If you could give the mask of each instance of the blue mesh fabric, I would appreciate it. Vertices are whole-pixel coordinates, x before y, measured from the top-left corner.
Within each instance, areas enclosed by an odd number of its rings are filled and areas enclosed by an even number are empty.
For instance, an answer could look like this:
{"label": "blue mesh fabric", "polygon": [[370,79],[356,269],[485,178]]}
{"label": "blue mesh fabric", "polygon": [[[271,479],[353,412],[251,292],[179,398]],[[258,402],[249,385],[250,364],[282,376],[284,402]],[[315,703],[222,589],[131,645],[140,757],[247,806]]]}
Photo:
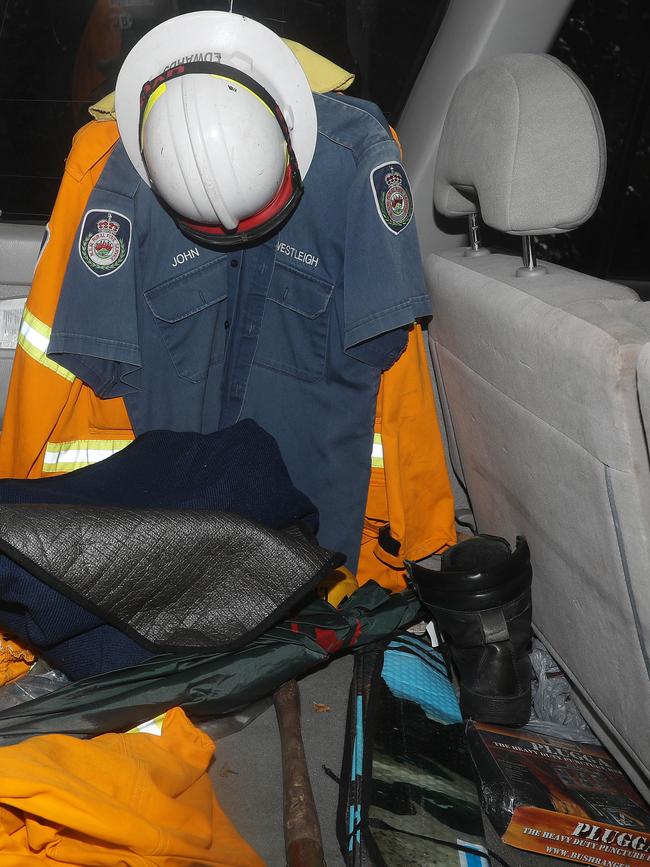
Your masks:
{"label": "blue mesh fabric", "polygon": [[462,718],[458,700],[453,686],[448,677],[445,663],[440,651],[427,646],[406,636],[391,642],[385,652],[382,673],[382,677],[393,694],[398,698],[413,701],[419,704],[429,718],[445,724],[460,722]]}

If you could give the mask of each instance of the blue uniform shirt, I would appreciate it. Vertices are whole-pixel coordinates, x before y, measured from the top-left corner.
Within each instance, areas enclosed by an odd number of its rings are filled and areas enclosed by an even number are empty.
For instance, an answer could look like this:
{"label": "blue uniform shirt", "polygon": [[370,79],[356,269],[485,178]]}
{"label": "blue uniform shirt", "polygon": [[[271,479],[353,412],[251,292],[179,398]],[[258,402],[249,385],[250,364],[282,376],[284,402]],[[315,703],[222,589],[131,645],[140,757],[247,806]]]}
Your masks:
{"label": "blue uniform shirt", "polygon": [[231,253],[216,252],[187,240],[135,170],[118,142],[89,200],[70,258],[47,353],[91,386],[102,397],[123,396],[136,435],[155,428],[210,433],[248,416],[276,437],[294,484],[312,499],[320,513],[319,543],[346,554],[349,567],[356,568],[370,472],[376,395],[381,371],[391,366],[406,345],[405,327],[431,311],[424,283],[408,179],[399,162],[399,150],[376,106],[346,96],[315,94],[318,122],[317,146],[298,209],[277,235],[254,247]]}

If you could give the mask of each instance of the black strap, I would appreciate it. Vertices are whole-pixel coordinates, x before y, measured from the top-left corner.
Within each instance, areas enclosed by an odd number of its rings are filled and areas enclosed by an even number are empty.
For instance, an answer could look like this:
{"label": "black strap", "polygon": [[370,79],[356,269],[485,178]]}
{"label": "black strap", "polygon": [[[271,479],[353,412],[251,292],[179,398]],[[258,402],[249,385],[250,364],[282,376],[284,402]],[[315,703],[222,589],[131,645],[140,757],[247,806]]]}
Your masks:
{"label": "black strap", "polygon": [[163,83],[188,74],[203,74],[220,75],[241,84],[250,90],[262,100],[273,113],[282,131],[287,144],[289,159],[293,174],[295,172],[298,182],[302,182],[296,158],[291,143],[290,133],[283,112],[271,94],[257,81],[243,71],[229,65],[211,61],[197,61],[182,64],[172,67],[144,84],[141,91],[140,102],[139,134],[140,140],[145,109],[152,93]]}

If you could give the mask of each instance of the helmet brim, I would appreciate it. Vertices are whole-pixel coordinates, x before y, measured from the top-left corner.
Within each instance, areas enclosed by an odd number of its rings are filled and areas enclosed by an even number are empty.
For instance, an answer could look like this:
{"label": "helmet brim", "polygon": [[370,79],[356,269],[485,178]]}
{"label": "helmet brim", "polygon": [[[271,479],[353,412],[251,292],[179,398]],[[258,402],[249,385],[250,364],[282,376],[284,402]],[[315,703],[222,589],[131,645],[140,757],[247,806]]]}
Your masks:
{"label": "helmet brim", "polygon": [[312,160],[316,143],[317,123],[315,106],[309,83],[296,57],[278,36],[259,22],[233,13],[213,11],[200,11],[169,19],[151,30],[134,46],[121,67],[116,86],[115,106],[119,132],[128,156],[141,177],[151,187],[150,180],[141,154],[139,137],[140,97],[142,85],[176,64],[200,60],[219,61],[241,70],[264,86],[283,110],[290,129],[291,141],[301,174],[304,179]]}

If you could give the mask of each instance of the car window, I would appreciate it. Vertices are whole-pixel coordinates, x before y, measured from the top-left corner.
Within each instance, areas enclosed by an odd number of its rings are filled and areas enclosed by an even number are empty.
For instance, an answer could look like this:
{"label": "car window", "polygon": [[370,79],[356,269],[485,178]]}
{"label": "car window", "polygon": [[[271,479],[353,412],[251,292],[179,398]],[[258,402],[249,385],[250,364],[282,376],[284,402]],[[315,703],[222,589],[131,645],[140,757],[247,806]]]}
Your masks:
{"label": "car window", "polygon": [[551,50],[553,54],[575,71],[591,91],[601,114],[606,134],[608,166],[604,189],[596,214],[581,228],[566,234],[537,239],[539,256],[597,276],[633,285],[646,298],[650,289],[650,261],[647,254],[650,243],[650,222],[647,216],[647,204],[650,200],[650,21],[650,5],[632,0],[611,0],[607,4],[596,0],[576,0]]}
{"label": "car window", "polygon": [[[162,21],[179,14],[206,9],[227,9],[230,4],[185,0],[0,0],[0,209],[3,220],[45,220],[50,214],[74,131],[90,119],[86,108],[113,89],[119,68],[128,51],[143,34]],[[281,36],[299,41],[356,74],[351,94],[377,102],[394,126],[436,32],[448,0],[404,0],[399,4],[382,0],[235,0],[233,11],[258,19]]]}

